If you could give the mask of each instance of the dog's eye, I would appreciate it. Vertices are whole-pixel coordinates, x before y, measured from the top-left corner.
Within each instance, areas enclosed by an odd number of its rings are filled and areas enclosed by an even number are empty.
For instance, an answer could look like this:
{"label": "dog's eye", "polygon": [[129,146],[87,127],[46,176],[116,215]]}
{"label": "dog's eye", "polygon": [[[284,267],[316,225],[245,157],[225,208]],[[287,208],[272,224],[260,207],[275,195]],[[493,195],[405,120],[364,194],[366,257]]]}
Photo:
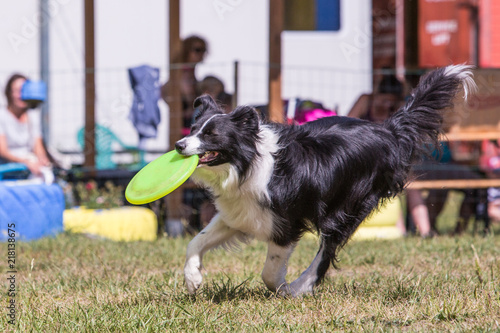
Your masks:
{"label": "dog's eye", "polygon": [[203,134],[209,136],[215,136],[216,134],[217,133],[213,130],[211,129],[207,129],[203,131]]}

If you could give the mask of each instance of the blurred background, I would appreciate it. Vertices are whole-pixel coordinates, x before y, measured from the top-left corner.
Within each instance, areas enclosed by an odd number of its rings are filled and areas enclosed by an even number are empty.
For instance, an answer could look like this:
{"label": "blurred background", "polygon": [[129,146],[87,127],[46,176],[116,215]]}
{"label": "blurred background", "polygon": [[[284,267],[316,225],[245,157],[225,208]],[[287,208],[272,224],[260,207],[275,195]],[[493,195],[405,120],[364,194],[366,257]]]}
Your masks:
{"label": "blurred background", "polygon": [[[123,187],[144,164],[173,148],[171,144],[187,133],[192,116],[192,97],[190,91],[213,93],[224,99],[229,108],[242,104],[253,105],[273,121],[299,123],[310,120],[300,118],[302,111],[310,111],[313,117],[329,115],[351,115],[363,97],[395,93],[390,85],[380,90],[383,82],[396,82],[404,87],[397,94],[401,99],[408,95],[423,73],[435,68],[455,64],[472,64],[479,91],[466,104],[458,102],[452,113],[445,114],[445,145],[451,155],[443,168],[424,181],[412,183],[411,188],[430,191],[427,200],[430,208],[445,203],[448,188],[471,194],[471,212],[484,217],[486,201],[497,200],[500,208],[500,197],[486,197],[486,189],[500,188],[500,160],[497,140],[500,135],[500,34],[495,33],[500,22],[500,2],[490,0],[183,0],[26,0],[17,2],[1,1],[0,42],[0,84],[2,89],[12,73],[21,73],[47,84],[47,95],[40,107],[33,111],[41,113],[43,141],[50,152],[65,157],[68,182],[97,180],[100,188],[107,179]],[[178,191],[169,197],[171,207],[206,198]],[[202,43],[190,45],[189,53],[198,54],[195,58],[183,57],[186,39],[196,35]],[[444,192],[441,199],[432,196],[432,190]],[[0,108],[6,108],[8,102],[2,97]],[[451,163],[453,171],[458,168],[462,173],[449,173]],[[143,110],[148,110],[148,117],[141,119]],[[143,123],[148,121],[145,132],[140,132]],[[465,221],[472,213],[458,217]],[[388,112],[397,110],[392,103]],[[369,104],[368,113],[375,104]]]}
{"label": "blurred background", "polygon": [[[239,104],[263,105],[268,103],[269,37],[271,0],[181,0],[179,13],[169,13],[169,2],[161,0],[130,1],[94,0],[94,22],[85,22],[84,0],[27,0],[20,2],[1,2],[2,19],[0,26],[0,85],[13,72],[22,72],[35,79],[40,79],[44,71],[49,84],[49,96],[44,117],[44,138],[47,144],[64,153],[78,152],[77,132],[85,125],[85,23],[94,25],[95,65],[95,77],[95,122],[109,127],[127,144],[138,145],[138,137],[128,116],[133,97],[127,70],[132,67],[146,64],[160,69],[160,83],[167,82],[169,74],[169,22],[173,16],[178,19],[180,39],[193,34],[203,37],[209,45],[205,60],[196,67],[197,78],[213,75],[222,80],[228,93],[234,94]],[[284,0],[284,21],[281,44],[282,96],[284,100],[292,98],[311,99],[345,116],[360,94],[371,92],[376,81],[377,70],[384,68],[394,70],[402,77],[428,68],[466,62],[490,68],[500,65],[500,53],[493,33],[500,11],[500,4],[490,0],[473,1],[377,0],[344,1],[340,0]],[[160,100],[161,121],[157,137],[147,141],[147,151],[167,150],[169,141],[168,106]],[[81,163],[83,157],[77,153],[72,155],[75,163]],[[235,61],[239,67],[235,77]],[[477,27],[481,16],[481,30]],[[6,106],[3,98],[0,106]]]}

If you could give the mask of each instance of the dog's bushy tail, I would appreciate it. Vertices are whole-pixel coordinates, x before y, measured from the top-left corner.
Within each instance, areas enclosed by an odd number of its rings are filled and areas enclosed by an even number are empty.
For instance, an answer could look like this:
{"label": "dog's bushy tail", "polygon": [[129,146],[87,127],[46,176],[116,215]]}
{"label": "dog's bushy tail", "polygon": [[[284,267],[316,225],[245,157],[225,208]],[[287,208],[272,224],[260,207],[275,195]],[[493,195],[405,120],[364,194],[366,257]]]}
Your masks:
{"label": "dog's bushy tail", "polygon": [[407,176],[411,166],[425,155],[429,146],[439,147],[439,136],[442,132],[443,117],[442,110],[453,106],[454,98],[462,86],[464,90],[464,98],[467,99],[468,94],[476,89],[472,72],[472,66],[464,65],[451,65],[431,72],[422,77],[419,84],[412,92],[406,104],[384,123],[384,126],[390,130],[396,138],[398,143],[398,153],[400,157],[401,168],[399,174],[395,175],[396,186],[400,191],[404,188]]}

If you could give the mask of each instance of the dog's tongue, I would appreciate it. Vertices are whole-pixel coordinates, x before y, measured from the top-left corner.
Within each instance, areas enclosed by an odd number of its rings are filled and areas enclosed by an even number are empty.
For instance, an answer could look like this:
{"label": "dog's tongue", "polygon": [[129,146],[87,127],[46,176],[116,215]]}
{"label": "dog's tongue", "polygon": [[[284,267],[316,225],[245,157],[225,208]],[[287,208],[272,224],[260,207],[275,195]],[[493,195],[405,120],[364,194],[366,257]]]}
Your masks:
{"label": "dog's tongue", "polygon": [[217,157],[218,153],[219,152],[208,151],[210,152],[206,152],[203,156],[200,157],[199,162],[200,163],[207,163],[213,160]]}

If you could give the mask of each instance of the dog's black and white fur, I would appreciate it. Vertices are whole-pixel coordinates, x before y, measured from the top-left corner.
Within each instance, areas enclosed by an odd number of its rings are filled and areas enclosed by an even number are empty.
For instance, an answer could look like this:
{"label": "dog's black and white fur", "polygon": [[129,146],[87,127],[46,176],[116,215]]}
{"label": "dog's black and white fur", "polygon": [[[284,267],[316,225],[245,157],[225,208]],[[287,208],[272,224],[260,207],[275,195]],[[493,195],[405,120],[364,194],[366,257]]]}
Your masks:
{"label": "dog's black and white fur", "polygon": [[[440,110],[453,106],[453,98],[463,84],[465,95],[474,85],[470,66],[456,65],[436,70],[423,77],[405,105],[382,124],[344,117],[329,117],[299,126],[262,122],[254,108],[242,106],[227,114],[208,96],[199,97],[195,102],[195,122],[189,135],[176,143],[176,150],[183,155],[200,155],[199,164],[192,178],[213,192],[218,213],[209,224],[189,243],[184,271],[188,292],[195,293],[202,283],[202,256],[210,249],[249,237],[268,242],[268,252],[262,275],[263,281],[269,289],[280,294],[295,296],[313,292],[313,287],[322,280],[331,263],[335,263],[338,253],[359,225],[377,206],[380,201],[394,196],[403,190],[408,180],[411,167],[425,152],[426,144],[436,144],[443,120]],[[307,230],[317,230],[321,239],[319,251],[309,267],[291,284],[286,283],[287,262],[297,242]]]}

